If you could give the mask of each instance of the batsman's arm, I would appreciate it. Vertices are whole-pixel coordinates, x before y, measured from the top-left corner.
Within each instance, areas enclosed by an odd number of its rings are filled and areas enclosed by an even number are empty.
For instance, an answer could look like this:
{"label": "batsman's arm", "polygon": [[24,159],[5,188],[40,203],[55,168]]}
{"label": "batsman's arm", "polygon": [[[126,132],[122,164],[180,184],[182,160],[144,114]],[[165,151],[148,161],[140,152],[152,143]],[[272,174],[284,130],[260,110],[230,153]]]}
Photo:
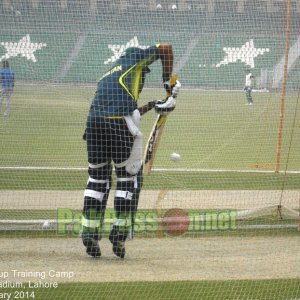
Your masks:
{"label": "batsman's arm", "polygon": [[152,107],[153,109],[156,103],[156,101],[151,101],[149,102],[145,105],[138,108],[139,111],[141,115],[142,115],[146,113],[152,109]]}
{"label": "batsman's arm", "polygon": [[172,45],[168,44],[160,44],[159,49],[159,59],[161,60],[162,64],[162,76],[163,82],[168,82],[170,79],[172,74],[173,68],[173,59],[174,61]]}
{"label": "batsman's arm", "polygon": [[[160,44],[158,48],[159,49],[159,53],[158,57],[161,61],[162,65],[162,76],[163,82],[167,82],[170,80],[173,68],[173,54],[172,45],[168,44]],[[145,105],[139,108],[138,109],[141,115],[143,115],[154,107],[156,103],[156,101],[151,101]],[[171,95],[169,90],[169,94],[167,90],[167,96]]]}

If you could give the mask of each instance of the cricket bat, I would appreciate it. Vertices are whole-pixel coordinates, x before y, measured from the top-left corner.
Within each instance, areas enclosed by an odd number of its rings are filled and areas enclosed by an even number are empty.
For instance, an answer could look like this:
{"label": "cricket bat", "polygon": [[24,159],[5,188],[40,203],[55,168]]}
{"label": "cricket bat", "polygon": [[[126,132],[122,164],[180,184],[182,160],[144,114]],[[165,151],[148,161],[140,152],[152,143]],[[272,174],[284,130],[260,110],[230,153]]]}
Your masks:
{"label": "cricket bat", "polygon": [[[144,168],[143,172],[146,176],[150,174],[154,161],[155,157],[162,134],[167,119],[167,115],[163,115],[159,114],[158,115],[151,131],[145,148],[144,157]],[[175,84],[178,78],[177,74],[173,74],[170,80],[170,86],[171,86]],[[168,93],[167,96],[171,96]]]}

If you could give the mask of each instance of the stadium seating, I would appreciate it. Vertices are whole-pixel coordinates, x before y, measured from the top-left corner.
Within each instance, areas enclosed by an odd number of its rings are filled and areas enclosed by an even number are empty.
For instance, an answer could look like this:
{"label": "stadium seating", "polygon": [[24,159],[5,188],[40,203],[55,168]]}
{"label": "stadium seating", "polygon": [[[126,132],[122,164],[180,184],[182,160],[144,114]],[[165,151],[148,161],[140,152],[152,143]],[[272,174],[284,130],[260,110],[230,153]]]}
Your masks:
{"label": "stadium seating", "polygon": [[[173,44],[175,55],[175,66],[186,86],[219,89],[239,89],[243,87],[244,77],[244,71],[248,66],[238,59],[236,64],[229,63],[217,65],[227,57],[224,48],[240,47],[252,39],[255,47],[268,50],[256,58],[253,72],[259,80],[262,70],[272,71],[274,67],[282,57],[284,48],[284,39],[275,35],[278,17],[273,19],[269,14],[263,20],[270,25],[263,34],[258,30],[262,27],[258,24],[249,22],[251,15],[247,17],[247,22],[243,23],[243,14],[237,15],[238,23],[243,25],[243,31],[239,30],[229,11],[209,13],[174,11],[140,11],[135,15],[134,7],[127,7],[125,11],[120,10],[116,11],[114,19],[107,19],[104,11],[95,15],[86,9],[82,9],[75,5],[72,9],[68,7],[67,14],[56,2],[51,1],[35,8],[24,5],[20,8],[26,13],[16,16],[13,12],[5,11],[2,7],[3,21],[10,24],[11,32],[6,32],[2,28],[0,43],[16,42],[29,33],[32,42],[48,44],[43,49],[35,51],[36,63],[18,56],[13,58],[12,64],[16,72],[18,80],[39,82],[84,83],[94,83],[104,71],[111,65],[103,63],[113,55],[107,45],[114,44],[125,44],[131,39],[136,37],[142,45],[149,45],[158,42],[167,42]],[[147,83],[149,87],[158,81],[150,79],[160,75],[156,67]],[[171,28],[175,17],[178,21],[178,28]],[[132,9],[131,14],[136,18],[128,19],[128,9]],[[5,48],[1,46],[0,51],[2,57],[5,53]],[[119,28],[119,24],[126,24],[126,28]],[[164,23],[156,21],[164,19]],[[112,5],[105,8],[112,9]],[[296,15],[296,21],[300,18]]]}

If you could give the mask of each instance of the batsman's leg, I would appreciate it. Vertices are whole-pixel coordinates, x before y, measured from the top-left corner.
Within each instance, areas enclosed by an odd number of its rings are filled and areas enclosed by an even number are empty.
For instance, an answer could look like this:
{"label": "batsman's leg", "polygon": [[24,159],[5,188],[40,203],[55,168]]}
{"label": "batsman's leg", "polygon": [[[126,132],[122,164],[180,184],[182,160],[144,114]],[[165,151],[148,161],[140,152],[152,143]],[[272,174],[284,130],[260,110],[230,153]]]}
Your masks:
{"label": "batsman's leg", "polygon": [[114,152],[113,159],[116,167],[117,183],[114,201],[114,205],[116,216],[116,220],[110,233],[109,239],[113,245],[113,250],[114,254],[123,259],[125,255],[125,242],[128,236],[132,226],[132,208],[134,199],[134,193],[137,188],[137,174],[141,167],[142,150],[142,140],[133,135],[132,131],[124,120],[116,120],[114,126],[114,139],[113,146]]}
{"label": "batsman's leg", "polygon": [[89,178],[84,193],[84,203],[82,221],[82,240],[88,255],[95,257],[97,257],[101,255],[99,244],[98,242],[101,238],[102,229],[104,221],[105,211],[111,185],[111,177],[112,169],[111,160],[104,157],[108,157],[105,152],[108,146],[105,141],[108,141],[105,137],[106,132],[102,129],[101,120],[93,120],[95,119],[87,121],[86,137],[89,167]]}
{"label": "batsman's leg", "polygon": [[84,192],[84,203],[82,221],[82,237],[83,243],[86,247],[86,252],[90,255],[95,257],[101,255],[100,248],[97,242],[101,240],[101,233],[103,228],[104,222],[105,211],[110,190],[111,186],[111,164],[107,162],[106,163],[98,164],[97,165],[91,164],[89,166],[89,177],[86,188]]}
{"label": "batsman's leg", "polygon": [[116,216],[116,220],[110,233],[109,239],[113,245],[113,251],[115,255],[121,258],[125,258],[125,242],[127,238],[131,228],[132,224],[131,210],[133,198],[134,188],[136,185],[136,176],[131,175],[126,172],[125,167],[120,167],[116,164],[117,184],[115,193],[114,204],[115,212]]}
{"label": "batsman's leg", "polygon": [[133,195],[131,203],[131,207],[130,211],[131,217],[131,230],[129,234],[129,239],[133,239],[134,237],[134,231],[135,219],[137,211],[140,193],[142,188],[143,182],[143,165],[140,170],[136,176],[136,185],[134,189]]}

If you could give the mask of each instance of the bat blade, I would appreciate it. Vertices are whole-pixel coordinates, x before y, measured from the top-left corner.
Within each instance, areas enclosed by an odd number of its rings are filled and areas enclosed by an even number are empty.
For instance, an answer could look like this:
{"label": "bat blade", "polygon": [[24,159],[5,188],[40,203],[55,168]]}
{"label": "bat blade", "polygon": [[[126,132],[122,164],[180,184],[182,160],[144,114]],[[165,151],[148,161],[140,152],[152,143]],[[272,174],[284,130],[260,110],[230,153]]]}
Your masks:
{"label": "bat blade", "polygon": [[144,175],[149,175],[151,171],[153,165],[154,159],[160,140],[166,120],[166,115],[160,115],[159,113],[152,129],[145,149],[144,158]]}
{"label": "bat blade", "polygon": [[[143,172],[146,176],[150,174],[153,166],[154,160],[162,134],[167,119],[167,115],[164,115],[158,114],[157,118],[151,131],[146,145],[144,156],[144,168]],[[177,74],[173,74],[170,80],[170,86],[174,85],[175,84],[178,77]],[[170,94],[166,95],[170,97]]]}

